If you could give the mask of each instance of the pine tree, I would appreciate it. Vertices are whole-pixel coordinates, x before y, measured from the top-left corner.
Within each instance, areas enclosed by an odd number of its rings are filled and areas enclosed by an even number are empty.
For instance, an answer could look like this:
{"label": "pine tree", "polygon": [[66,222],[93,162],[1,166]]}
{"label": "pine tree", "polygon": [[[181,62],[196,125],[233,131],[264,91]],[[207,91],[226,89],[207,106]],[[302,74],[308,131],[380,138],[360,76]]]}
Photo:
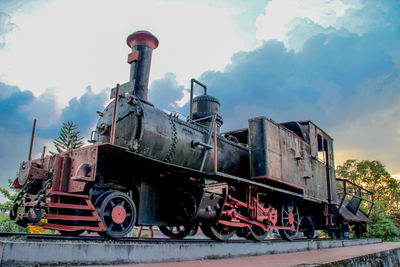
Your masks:
{"label": "pine tree", "polygon": [[57,152],[59,153],[72,150],[80,147],[84,145],[83,144],[82,140],[84,138],[80,136],[79,125],[75,124],[71,121],[67,121],[66,123],[64,122],[60,130],[60,132],[59,137],[54,139],[53,142]]}

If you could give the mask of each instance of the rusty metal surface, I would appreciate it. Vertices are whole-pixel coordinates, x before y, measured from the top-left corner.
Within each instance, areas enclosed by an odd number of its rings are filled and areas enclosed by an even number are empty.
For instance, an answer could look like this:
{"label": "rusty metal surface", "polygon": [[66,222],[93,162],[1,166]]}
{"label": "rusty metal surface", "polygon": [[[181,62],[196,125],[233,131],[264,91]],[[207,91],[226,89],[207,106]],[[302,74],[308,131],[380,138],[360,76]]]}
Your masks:
{"label": "rusty metal surface", "polygon": [[[67,178],[69,182],[66,188],[68,188],[68,192],[82,192],[87,182],[94,182],[96,177],[97,160],[98,152],[98,145],[88,146],[72,151],[69,155],[71,159],[70,167],[70,171],[69,171],[71,179]],[[87,166],[89,169],[81,173],[83,166]]]}
{"label": "rusty metal surface", "polygon": [[[249,119],[250,172],[251,177],[269,177],[276,181],[282,180],[282,183],[292,185],[296,187],[304,188],[306,196],[323,201],[329,202],[329,189],[332,202],[336,202],[336,188],[333,164],[332,144],[332,140],[314,125],[310,122],[292,123],[293,124],[286,123],[285,125],[295,130],[295,132],[273,121],[263,117]],[[316,141],[310,141],[316,139],[318,135],[323,136],[329,145],[327,154],[329,159],[328,163],[323,163],[318,160],[318,149]],[[330,190],[328,187],[328,181],[330,184]],[[310,142],[305,141],[309,138]]]}
{"label": "rusty metal surface", "polygon": [[344,218],[345,221],[356,222],[365,222],[370,223],[372,222],[365,213],[360,210],[357,210],[355,214],[347,207],[348,201],[349,200],[344,200],[343,204],[340,208],[339,211],[340,215]]}

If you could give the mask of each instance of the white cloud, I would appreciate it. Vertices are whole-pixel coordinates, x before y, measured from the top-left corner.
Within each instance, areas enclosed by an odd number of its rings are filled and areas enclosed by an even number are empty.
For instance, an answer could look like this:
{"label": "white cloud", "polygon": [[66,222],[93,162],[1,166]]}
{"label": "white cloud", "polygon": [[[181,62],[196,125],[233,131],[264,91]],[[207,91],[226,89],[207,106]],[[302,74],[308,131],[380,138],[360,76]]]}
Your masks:
{"label": "white cloud", "polygon": [[222,70],[234,52],[243,49],[244,44],[231,22],[231,14],[227,8],[211,6],[202,3],[164,2],[155,0],[143,1],[97,1],[93,0],[83,1],[69,1],[57,0],[25,13],[14,13],[11,21],[19,27],[7,35],[7,45],[0,51],[0,81],[17,86],[24,90],[32,90],[37,96],[52,87],[62,106],[66,105],[69,99],[83,94],[88,84],[97,92],[107,87],[113,87],[117,82],[122,83],[127,82],[129,75],[129,66],[126,62],[127,55],[130,51],[125,41],[128,35],[137,30],[149,30],[159,38],[160,46],[153,54],[151,80],[159,79],[167,72],[177,73],[177,79],[180,84],[188,85],[190,77],[196,77],[206,70],[211,69]]}
{"label": "white cloud", "polygon": [[[344,27],[337,19],[343,17],[348,9],[352,8],[355,9],[361,8],[359,1],[346,1],[346,3],[340,0],[310,0],[306,1],[300,0],[272,0],[265,8],[265,14],[260,15],[256,21],[257,30],[256,35],[259,44],[266,40],[276,39],[283,42],[288,49],[300,50],[305,41],[316,34],[323,32],[331,27],[336,28]],[[296,27],[303,23],[309,24],[308,28],[309,32],[304,31],[303,39],[296,36],[295,40],[290,40],[291,35]],[[309,26],[313,24],[316,25],[311,28]]]}

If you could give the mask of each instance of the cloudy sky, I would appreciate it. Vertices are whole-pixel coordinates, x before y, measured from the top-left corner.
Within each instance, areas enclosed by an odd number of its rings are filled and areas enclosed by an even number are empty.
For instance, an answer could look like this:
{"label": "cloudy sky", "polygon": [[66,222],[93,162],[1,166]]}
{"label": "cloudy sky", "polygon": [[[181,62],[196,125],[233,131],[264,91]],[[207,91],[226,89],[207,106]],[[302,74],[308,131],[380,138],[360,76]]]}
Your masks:
{"label": "cloudy sky", "polygon": [[126,44],[126,36],[137,30],[148,30],[158,37],[160,44],[153,54],[149,100],[165,110],[188,113],[186,102],[190,78],[194,77],[208,85],[210,94],[221,99],[224,130],[246,127],[248,117],[264,115],[278,122],[297,120],[311,120],[321,127],[335,139],[336,164],[340,164],[347,159],[381,160],[392,174],[400,174],[400,5],[398,1],[356,0],[255,0],[251,1],[231,0],[149,0],[145,1],[123,0],[110,1],[88,0],[0,0],[0,186],[5,186],[7,179],[15,176],[19,163],[27,158],[30,134],[34,117],[38,119],[37,137],[33,155],[39,156],[44,144],[52,150],[51,139],[57,136],[62,121],[71,120],[79,124],[83,135],[87,138],[97,119],[96,110],[101,110],[107,101],[110,88],[116,84],[127,82],[129,75],[129,67],[126,60],[129,49]]}

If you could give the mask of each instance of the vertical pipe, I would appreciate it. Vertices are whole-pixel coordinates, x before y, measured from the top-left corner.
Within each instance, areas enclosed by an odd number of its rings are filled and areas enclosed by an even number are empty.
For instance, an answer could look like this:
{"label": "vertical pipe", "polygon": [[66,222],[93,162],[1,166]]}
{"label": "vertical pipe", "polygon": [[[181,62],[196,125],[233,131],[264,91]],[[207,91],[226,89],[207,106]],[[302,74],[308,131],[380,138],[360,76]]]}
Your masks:
{"label": "vertical pipe", "polygon": [[113,116],[111,129],[110,138],[110,144],[114,144],[115,137],[116,119],[117,115],[117,111],[119,96],[119,90],[120,86],[118,83],[116,87],[116,92],[114,105]]}
{"label": "vertical pipe", "polygon": [[190,99],[190,105],[189,110],[190,108],[189,121],[191,122],[193,118],[192,113],[193,97],[193,78],[191,81]]}
{"label": "vertical pipe", "polygon": [[43,146],[43,148],[41,158],[43,159],[45,156],[46,150],[46,146]]}
{"label": "vertical pipe", "polygon": [[217,145],[217,124],[218,123],[214,122],[214,172],[217,172],[218,170],[218,161],[217,154],[218,156]]}
{"label": "vertical pipe", "polygon": [[31,138],[30,147],[29,153],[28,160],[31,160],[32,158],[32,152],[34,139],[36,128],[36,124],[37,120],[35,118],[34,120],[32,132]]}

